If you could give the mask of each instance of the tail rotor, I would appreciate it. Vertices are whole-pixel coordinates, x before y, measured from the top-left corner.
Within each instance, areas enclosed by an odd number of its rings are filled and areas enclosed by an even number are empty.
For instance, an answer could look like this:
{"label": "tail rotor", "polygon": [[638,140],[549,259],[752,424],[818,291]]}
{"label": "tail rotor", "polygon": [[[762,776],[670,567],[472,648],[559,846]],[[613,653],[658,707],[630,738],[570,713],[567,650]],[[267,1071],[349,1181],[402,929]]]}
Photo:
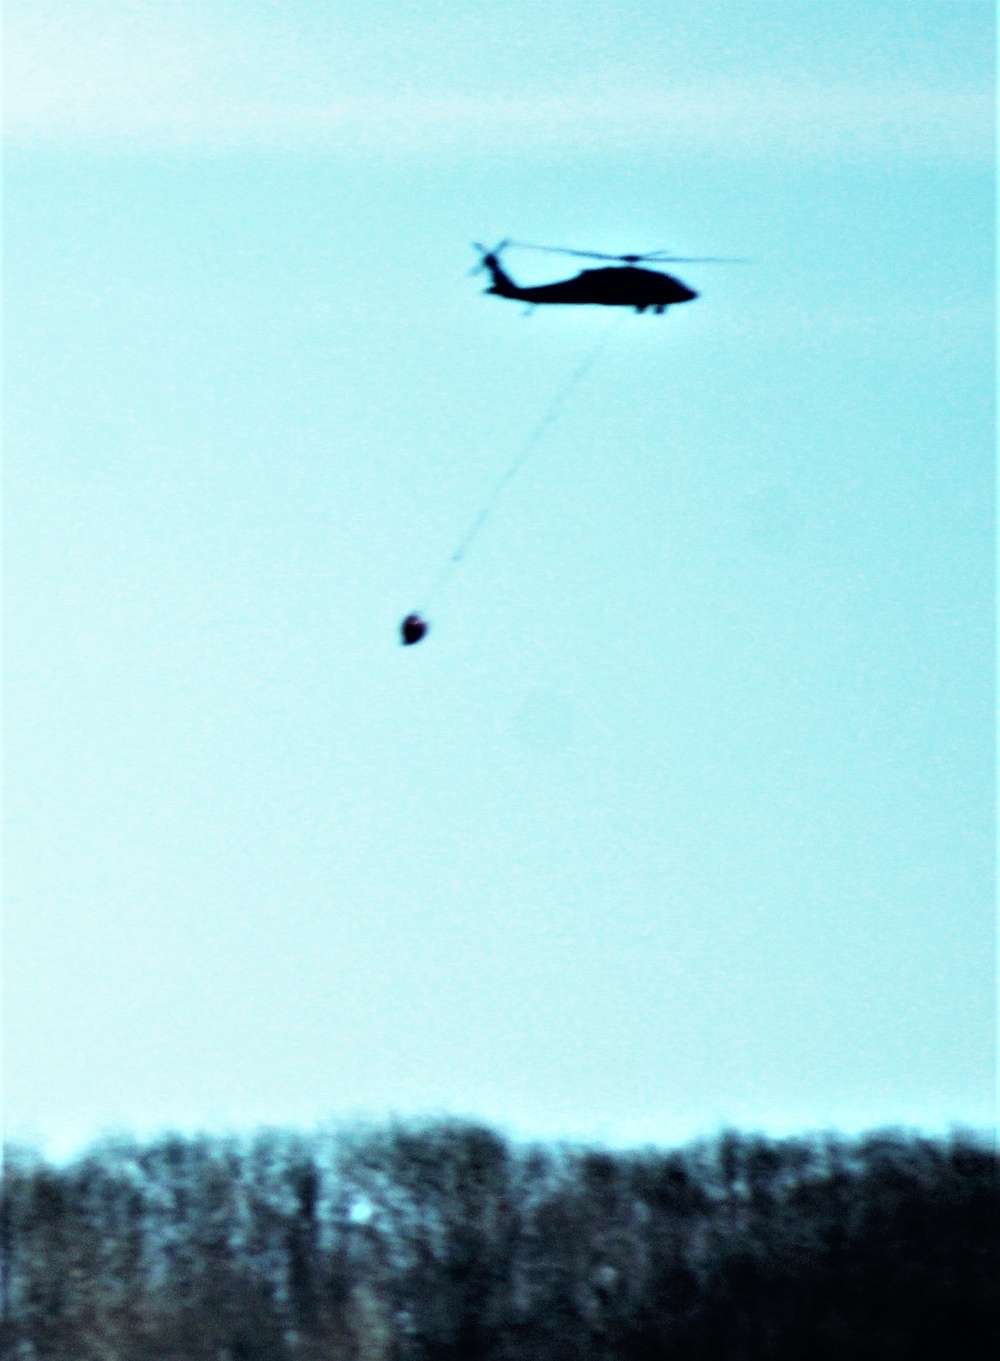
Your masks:
{"label": "tail rotor", "polygon": [[506,238],[493,248],[489,248],[477,242],[472,243],[474,249],[480,253],[480,260],[469,272],[469,278],[489,270],[488,262],[490,258],[496,259],[503,250],[512,243]]}

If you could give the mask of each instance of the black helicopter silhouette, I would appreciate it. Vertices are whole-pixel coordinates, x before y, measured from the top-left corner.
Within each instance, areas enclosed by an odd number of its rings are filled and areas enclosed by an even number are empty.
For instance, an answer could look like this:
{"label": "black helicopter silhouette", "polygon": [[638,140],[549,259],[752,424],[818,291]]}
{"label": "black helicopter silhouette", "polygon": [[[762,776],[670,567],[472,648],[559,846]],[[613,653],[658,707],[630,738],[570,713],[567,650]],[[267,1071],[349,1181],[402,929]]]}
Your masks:
{"label": "black helicopter silhouette", "polygon": [[[596,305],[633,307],[638,314],[650,310],[661,315],[669,306],[694,300],[699,294],[673,275],[656,270],[637,267],[643,263],[732,263],[736,261],[714,257],[677,257],[666,251],[656,251],[643,254],[611,255],[597,252],[533,245],[505,240],[491,250],[474,243],[482,258],[472,273],[487,270],[493,282],[485,292],[535,305],[542,304]],[[583,270],[572,279],[535,287],[521,287],[513,281],[500,264],[500,253],[507,248],[517,248],[618,262],[615,267]]]}

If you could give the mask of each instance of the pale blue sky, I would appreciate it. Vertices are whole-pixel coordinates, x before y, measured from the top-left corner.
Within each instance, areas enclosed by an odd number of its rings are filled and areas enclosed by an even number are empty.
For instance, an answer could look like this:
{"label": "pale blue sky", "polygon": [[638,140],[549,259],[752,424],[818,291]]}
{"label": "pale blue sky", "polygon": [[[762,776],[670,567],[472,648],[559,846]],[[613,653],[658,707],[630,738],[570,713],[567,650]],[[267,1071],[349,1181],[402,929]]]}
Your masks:
{"label": "pale blue sky", "polygon": [[[993,1120],[993,5],[975,2],[737,3],[173,3],[10,0],[6,175],[7,717],[6,1097],[8,1130],[63,1148],[106,1128],[225,1127],[449,1110],[531,1134],[670,1140],[731,1123],[772,1129]],[[537,311],[482,296],[468,242],[508,236],[591,248],[750,256],[750,266],[679,268],[703,297],[663,318],[628,316],[430,612],[429,640],[404,652],[395,632],[540,414],[607,323],[597,310]],[[559,277],[573,262],[510,256],[518,278]]]}

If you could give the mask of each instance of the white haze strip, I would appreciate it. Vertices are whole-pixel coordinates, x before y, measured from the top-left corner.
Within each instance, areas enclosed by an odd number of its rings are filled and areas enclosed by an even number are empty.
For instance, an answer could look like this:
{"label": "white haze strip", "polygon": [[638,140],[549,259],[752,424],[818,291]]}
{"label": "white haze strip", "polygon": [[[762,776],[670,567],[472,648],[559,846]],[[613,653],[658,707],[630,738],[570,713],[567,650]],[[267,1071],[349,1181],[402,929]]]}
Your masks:
{"label": "white haze strip", "polygon": [[179,3],[154,7],[128,0],[111,5],[79,0],[72,6],[11,0],[6,13],[4,125],[8,144],[110,144],[143,148],[291,147],[386,158],[417,153],[497,156],[611,151],[711,152],[743,158],[783,153],[810,157],[892,155],[983,160],[992,156],[992,92],[961,79],[935,84],[907,73],[868,79],[837,79],[826,73],[636,75],[634,81],[597,67],[541,82],[515,66],[516,88],[485,74],[427,70],[402,82],[390,68],[381,80],[359,81],[358,71],[368,69],[346,36],[339,42],[333,16],[325,44],[312,43],[289,23],[230,25],[222,9]]}

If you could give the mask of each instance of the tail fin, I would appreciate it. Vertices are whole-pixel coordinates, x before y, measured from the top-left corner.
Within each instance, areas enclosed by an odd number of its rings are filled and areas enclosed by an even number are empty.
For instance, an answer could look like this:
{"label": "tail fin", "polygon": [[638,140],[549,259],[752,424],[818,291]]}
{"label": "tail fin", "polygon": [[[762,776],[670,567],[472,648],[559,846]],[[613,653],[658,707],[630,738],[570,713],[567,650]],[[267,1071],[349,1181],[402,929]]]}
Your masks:
{"label": "tail fin", "polygon": [[491,285],[486,291],[490,293],[508,297],[516,297],[520,294],[518,287],[502,268],[496,252],[487,252],[482,259],[482,267],[489,272],[491,279]]}

